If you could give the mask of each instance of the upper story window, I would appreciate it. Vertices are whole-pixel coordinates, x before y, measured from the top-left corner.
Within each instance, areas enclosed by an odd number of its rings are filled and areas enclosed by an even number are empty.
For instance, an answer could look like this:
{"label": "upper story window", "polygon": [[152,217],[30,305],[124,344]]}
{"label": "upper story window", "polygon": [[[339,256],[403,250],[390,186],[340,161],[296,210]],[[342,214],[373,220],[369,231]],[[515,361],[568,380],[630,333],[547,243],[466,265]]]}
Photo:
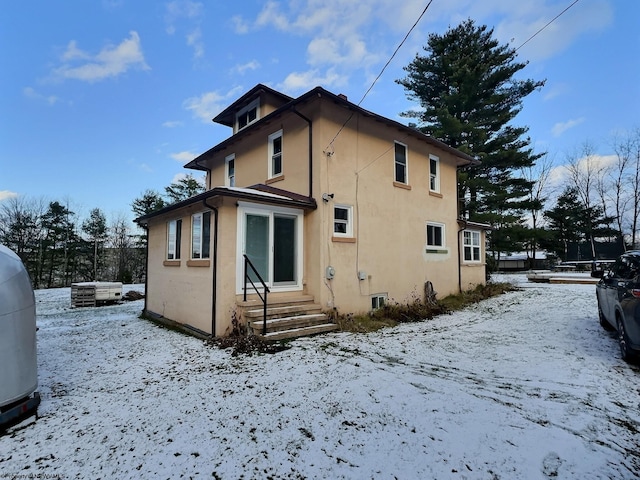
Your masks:
{"label": "upper story window", "polygon": [[182,224],[182,219],[172,220],[167,223],[167,260],[176,260],[180,259],[181,230]]}
{"label": "upper story window", "polygon": [[191,259],[206,259],[210,257],[209,251],[210,249],[210,223],[211,211],[192,214],[191,237],[192,242],[191,255]]}
{"label": "upper story window", "polygon": [[407,150],[407,146],[401,143],[395,142],[395,173],[394,180],[399,183],[408,184],[408,171]]}
{"label": "upper story window", "polygon": [[339,205],[334,205],[334,219],[333,236],[353,237],[352,206]]}
{"label": "upper story window", "polygon": [[439,158],[434,155],[429,155],[430,173],[430,187],[429,185],[430,191],[440,193],[440,171]]}
{"label": "upper story window", "polygon": [[255,122],[259,117],[259,99],[256,99],[244,108],[239,111],[236,115],[236,132]]}
{"label": "upper story window", "polygon": [[276,177],[282,175],[283,171],[282,144],[283,145],[282,139],[283,135],[282,130],[278,131],[268,136],[269,154],[269,178]]}
{"label": "upper story window", "polygon": [[231,154],[225,158],[225,186],[231,187],[235,187],[235,154]]}
{"label": "upper story window", "polygon": [[432,247],[444,247],[444,243],[445,239],[444,234],[444,225],[440,224],[432,223],[427,223],[427,246]]}
{"label": "upper story window", "polygon": [[464,261],[469,262],[481,262],[481,252],[480,248],[481,236],[479,231],[464,230],[463,236]]}

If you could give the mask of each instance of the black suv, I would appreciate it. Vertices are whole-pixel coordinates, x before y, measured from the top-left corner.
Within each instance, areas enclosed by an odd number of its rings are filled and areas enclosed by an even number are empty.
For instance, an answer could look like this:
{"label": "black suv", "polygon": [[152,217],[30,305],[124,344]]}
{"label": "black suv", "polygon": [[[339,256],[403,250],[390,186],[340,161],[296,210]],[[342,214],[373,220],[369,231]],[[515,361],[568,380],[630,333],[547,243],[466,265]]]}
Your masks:
{"label": "black suv", "polygon": [[622,357],[625,361],[630,361],[640,353],[640,250],[626,252],[618,258],[608,271],[594,267],[591,275],[600,279],[596,287],[596,293],[598,304],[599,321],[602,327],[607,330],[616,330]]}

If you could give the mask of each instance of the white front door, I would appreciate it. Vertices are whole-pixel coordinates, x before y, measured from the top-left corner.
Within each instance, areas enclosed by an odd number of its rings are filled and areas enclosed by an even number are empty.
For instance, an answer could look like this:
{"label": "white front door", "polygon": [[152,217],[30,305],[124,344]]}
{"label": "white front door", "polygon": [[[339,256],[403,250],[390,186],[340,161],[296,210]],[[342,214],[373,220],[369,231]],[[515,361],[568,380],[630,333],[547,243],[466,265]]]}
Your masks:
{"label": "white front door", "polygon": [[[292,290],[301,289],[302,267],[303,260],[302,253],[302,230],[303,214],[301,210],[271,207],[249,204],[240,204],[238,223],[238,238],[241,242],[240,254],[238,260],[238,267],[239,279],[238,284],[239,292],[243,288],[244,270],[244,253],[248,257],[262,279],[271,290]],[[249,267],[247,275],[256,285],[259,279]]]}

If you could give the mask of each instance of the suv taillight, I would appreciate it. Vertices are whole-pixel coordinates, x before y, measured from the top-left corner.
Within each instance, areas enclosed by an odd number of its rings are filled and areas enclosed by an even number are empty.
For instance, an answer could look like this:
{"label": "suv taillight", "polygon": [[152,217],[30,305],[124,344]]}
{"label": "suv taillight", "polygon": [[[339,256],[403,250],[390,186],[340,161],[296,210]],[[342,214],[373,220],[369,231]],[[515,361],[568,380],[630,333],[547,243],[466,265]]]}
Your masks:
{"label": "suv taillight", "polygon": [[639,298],[640,298],[640,289],[631,289],[631,293],[634,297]]}

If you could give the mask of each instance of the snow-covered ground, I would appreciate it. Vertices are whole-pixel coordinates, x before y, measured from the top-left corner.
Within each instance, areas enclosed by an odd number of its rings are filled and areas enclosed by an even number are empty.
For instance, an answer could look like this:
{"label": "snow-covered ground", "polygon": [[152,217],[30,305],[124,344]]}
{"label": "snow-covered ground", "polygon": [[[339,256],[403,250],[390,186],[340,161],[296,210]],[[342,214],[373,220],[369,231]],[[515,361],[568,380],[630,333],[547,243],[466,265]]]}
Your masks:
{"label": "snow-covered ground", "polygon": [[199,340],[161,328],[138,318],[143,301],[99,308],[70,309],[69,288],[36,292],[38,314],[39,390],[43,396],[38,420],[24,423],[0,438],[0,478],[121,478],[312,479],[621,479],[640,478],[640,370],[620,360],[616,340],[598,326],[593,285],[527,284],[525,276],[509,276],[524,288],[478,304],[461,312],[370,334],[330,334],[293,341],[289,350],[274,354],[234,357]]}

